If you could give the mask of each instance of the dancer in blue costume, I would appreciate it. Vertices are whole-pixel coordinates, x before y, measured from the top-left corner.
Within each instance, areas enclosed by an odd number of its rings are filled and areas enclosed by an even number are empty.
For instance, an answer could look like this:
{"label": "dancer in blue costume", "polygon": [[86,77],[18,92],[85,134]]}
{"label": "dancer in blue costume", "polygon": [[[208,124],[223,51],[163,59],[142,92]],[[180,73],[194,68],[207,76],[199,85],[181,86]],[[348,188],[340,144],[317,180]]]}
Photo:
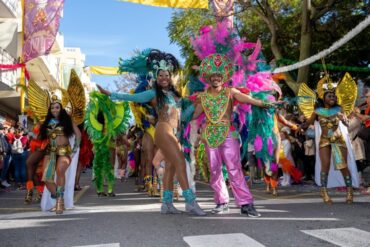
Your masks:
{"label": "dancer in blue costume", "polygon": [[202,216],[207,214],[201,209],[196,201],[196,196],[189,187],[186,171],[186,165],[184,155],[180,148],[180,144],[176,135],[179,124],[179,104],[181,97],[172,84],[171,75],[179,69],[179,63],[173,55],[164,53],[157,50],[152,50],[147,59],[147,65],[154,73],[156,79],[154,83],[153,89],[137,94],[128,94],[112,93],[98,86],[100,92],[110,96],[112,100],[131,101],[141,103],[151,102],[156,108],[158,116],[158,121],[154,138],[154,141],[164,155],[166,162],[166,168],[163,180],[164,185],[163,200],[162,199],[161,213],[166,214],[177,214],[181,212],[173,206],[173,180],[175,173],[182,189],[186,204],[186,212]]}

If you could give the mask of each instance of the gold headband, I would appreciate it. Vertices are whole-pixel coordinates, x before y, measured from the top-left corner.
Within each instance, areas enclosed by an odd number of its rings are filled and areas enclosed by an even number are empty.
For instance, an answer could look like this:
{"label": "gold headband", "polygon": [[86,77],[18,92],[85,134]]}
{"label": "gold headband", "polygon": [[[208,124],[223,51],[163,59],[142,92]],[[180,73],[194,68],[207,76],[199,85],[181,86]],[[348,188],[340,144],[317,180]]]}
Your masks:
{"label": "gold headband", "polygon": [[323,99],[326,92],[331,92],[335,93],[335,91],[338,85],[338,83],[333,83],[329,76],[325,75],[322,79],[321,78],[317,85],[317,92],[320,99]]}
{"label": "gold headband", "polygon": [[50,103],[52,104],[57,103],[61,104],[63,108],[66,108],[69,102],[68,92],[64,89],[59,88],[57,89],[53,89],[55,90],[50,91]]}

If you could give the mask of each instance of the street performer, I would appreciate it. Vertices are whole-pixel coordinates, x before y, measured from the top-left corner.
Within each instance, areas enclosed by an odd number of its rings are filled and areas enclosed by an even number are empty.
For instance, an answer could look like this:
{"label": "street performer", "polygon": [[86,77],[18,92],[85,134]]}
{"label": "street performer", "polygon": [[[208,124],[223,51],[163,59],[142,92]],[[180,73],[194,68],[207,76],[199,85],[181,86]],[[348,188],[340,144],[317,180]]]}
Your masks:
{"label": "street performer", "polygon": [[242,93],[236,88],[223,86],[229,80],[232,74],[233,66],[229,59],[225,55],[217,54],[213,54],[205,58],[200,65],[200,74],[209,85],[209,87],[206,91],[199,94],[196,103],[193,119],[197,118],[204,111],[206,118],[206,123],[203,137],[206,143],[206,150],[209,158],[210,170],[211,174],[210,183],[214,191],[214,198],[217,205],[211,212],[219,214],[228,211],[229,195],[222,173],[222,165],[224,161],[228,171],[230,183],[237,205],[241,207],[241,213],[253,217],[259,217],[260,215],[253,206],[253,197],[244,179],[241,164],[238,133],[232,123],[233,102],[236,100],[241,103],[246,103],[261,107],[266,107],[272,104],[254,98],[247,94]]}

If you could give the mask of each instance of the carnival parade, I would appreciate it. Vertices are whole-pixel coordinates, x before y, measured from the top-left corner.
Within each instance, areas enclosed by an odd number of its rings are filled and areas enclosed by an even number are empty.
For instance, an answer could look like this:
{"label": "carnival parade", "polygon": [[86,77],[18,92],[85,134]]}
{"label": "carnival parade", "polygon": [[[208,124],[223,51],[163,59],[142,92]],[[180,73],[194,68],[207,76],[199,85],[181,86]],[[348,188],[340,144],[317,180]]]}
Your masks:
{"label": "carnival parade", "polygon": [[370,33],[370,1],[292,0],[277,1],[197,0],[182,1],[164,0],[78,1],[50,0],[0,0],[0,246],[243,246],[370,246],[370,67],[368,38]]}

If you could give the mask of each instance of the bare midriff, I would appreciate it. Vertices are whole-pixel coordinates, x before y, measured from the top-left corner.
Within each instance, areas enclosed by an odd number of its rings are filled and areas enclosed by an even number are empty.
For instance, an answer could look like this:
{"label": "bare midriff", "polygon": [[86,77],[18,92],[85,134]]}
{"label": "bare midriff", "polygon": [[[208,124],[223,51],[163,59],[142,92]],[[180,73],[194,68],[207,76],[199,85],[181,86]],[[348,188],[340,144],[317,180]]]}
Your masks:
{"label": "bare midriff", "polygon": [[158,119],[157,128],[158,128],[160,123],[165,123],[171,127],[172,129],[176,129],[177,131],[179,124],[179,110],[175,107],[170,107],[170,109],[168,112],[169,106],[167,105],[165,105],[162,109],[158,110]]}

